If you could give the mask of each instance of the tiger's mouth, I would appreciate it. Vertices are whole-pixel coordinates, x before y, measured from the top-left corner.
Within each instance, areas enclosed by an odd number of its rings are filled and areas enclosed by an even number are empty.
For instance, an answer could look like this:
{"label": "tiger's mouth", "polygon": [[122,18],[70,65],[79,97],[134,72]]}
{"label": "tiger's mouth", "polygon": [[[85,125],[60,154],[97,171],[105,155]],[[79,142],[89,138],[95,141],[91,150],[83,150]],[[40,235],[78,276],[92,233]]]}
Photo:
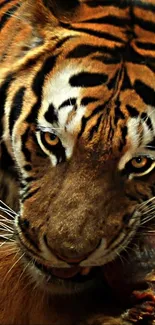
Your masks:
{"label": "tiger's mouth", "polygon": [[80,283],[93,280],[97,275],[99,267],[88,267],[72,266],[69,268],[58,268],[45,266],[44,264],[39,263],[36,261],[34,261],[34,263],[35,267],[41,271],[44,275],[48,277],[48,282],[52,281],[53,277],[59,279],[67,281],[76,282]]}

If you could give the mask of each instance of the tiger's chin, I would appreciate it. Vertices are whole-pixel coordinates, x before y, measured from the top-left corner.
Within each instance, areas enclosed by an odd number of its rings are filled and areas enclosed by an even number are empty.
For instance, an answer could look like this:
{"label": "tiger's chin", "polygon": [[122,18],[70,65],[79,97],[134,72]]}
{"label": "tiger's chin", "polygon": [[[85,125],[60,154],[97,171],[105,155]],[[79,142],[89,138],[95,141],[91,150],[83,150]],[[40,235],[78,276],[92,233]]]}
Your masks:
{"label": "tiger's chin", "polygon": [[[29,268],[29,272],[35,281],[37,286],[48,292],[52,294],[60,295],[64,295],[69,294],[69,295],[82,292],[96,288],[101,285],[101,267],[82,268],[77,266],[68,268],[60,268],[50,267],[40,263],[34,261]],[[103,278],[102,281],[103,283]]]}

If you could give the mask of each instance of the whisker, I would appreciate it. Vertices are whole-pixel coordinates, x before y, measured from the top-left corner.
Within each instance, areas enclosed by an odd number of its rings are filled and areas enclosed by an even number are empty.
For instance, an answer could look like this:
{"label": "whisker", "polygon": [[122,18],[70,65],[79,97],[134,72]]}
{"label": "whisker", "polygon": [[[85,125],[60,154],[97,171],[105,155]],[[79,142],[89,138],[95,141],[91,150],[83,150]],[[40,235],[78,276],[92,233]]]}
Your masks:
{"label": "whisker", "polygon": [[8,241],[11,241],[15,242],[16,241],[11,238],[13,237],[8,238],[8,234],[3,234],[5,235],[0,235],[0,242],[2,238],[4,241],[4,239]]}
{"label": "whisker", "polygon": [[[0,202],[0,211],[1,211],[9,216],[12,220],[13,223],[13,221],[18,214],[10,208],[8,206],[7,208],[4,206],[2,206],[6,204],[5,203],[1,201]],[[6,220],[7,220],[6,216],[2,215],[0,215],[0,217]]]}
{"label": "whisker", "polygon": [[0,225],[1,229],[0,227],[1,231],[2,229],[6,229],[11,232],[13,232],[13,230],[14,228],[0,222]]}
{"label": "whisker", "polygon": [[1,200],[0,199],[0,204],[2,204],[2,208],[0,205],[0,208],[4,209],[3,208],[8,210],[14,214],[17,215],[17,213],[4,202]]}
{"label": "whisker", "polygon": [[[123,257],[125,256],[120,254],[121,253],[116,253],[119,259],[120,259],[123,266],[128,262],[127,258]],[[126,251],[125,247],[123,250]]]}
{"label": "whisker", "polygon": [[5,227],[0,227],[0,235],[2,231],[2,233],[7,232],[9,233],[7,234],[12,234],[13,236],[14,232],[12,231],[11,231]]}
{"label": "whisker", "polygon": [[6,276],[8,275],[18,262],[22,259],[25,254],[26,253],[23,253],[12,266],[7,273]]}
{"label": "whisker", "polygon": [[142,209],[141,213],[144,215],[145,215],[151,212],[152,214],[153,210],[155,213],[155,207],[153,205],[150,209],[149,207],[148,209],[143,211]]}
{"label": "whisker", "polygon": [[151,198],[143,202],[139,205],[138,210],[142,207],[146,205],[154,200],[155,200],[155,197],[151,197]]}
{"label": "whisker", "polygon": [[141,223],[142,225],[150,221],[155,218],[155,217],[154,213],[153,216],[149,216],[149,217],[144,219]]}
{"label": "whisker", "polygon": [[2,215],[0,215],[0,221],[5,222],[9,224],[14,225],[14,220],[10,220],[6,217]]}
{"label": "whisker", "polygon": [[0,206],[0,210],[5,213],[11,216],[12,217],[16,214],[11,211],[7,209]]}
{"label": "whisker", "polygon": [[10,235],[8,236],[12,236],[15,234],[13,232],[9,231],[7,230],[9,229],[4,228],[0,228],[0,236],[6,234]]}
{"label": "whisker", "polygon": [[[12,243],[15,243],[15,240],[11,239],[6,238],[8,239],[4,241],[0,244],[0,248],[4,246],[2,245],[5,245],[6,244],[8,248],[8,245],[12,245]],[[0,242],[1,242],[1,241],[0,240]]]}
{"label": "whisker", "polygon": [[146,214],[146,215],[143,219],[142,217],[142,222],[146,222],[150,220],[152,220],[155,215],[153,211],[152,213],[148,214],[150,215]]}
{"label": "whisker", "polygon": [[19,277],[18,281],[20,281],[22,277],[26,271],[26,270],[32,262],[33,261],[29,261],[29,263],[27,263],[25,267],[21,273],[20,277]]}
{"label": "whisker", "polygon": [[8,248],[8,245],[9,243],[7,243],[7,247],[4,247],[0,248],[0,252],[5,252],[6,250],[7,253],[11,252],[9,253],[14,252],[19,252],[19,247],[17,251],[17,247],[16,250],[14,246],[12,247],[12,243],[9,244],[11,244],[11,247]]}
{"label": "whisker", "polygon": [[[146,230],[152,230],[152,223],[151,226],[149,224],[148,226],[146,225],[144,226],[140,224],[139,228],[143,230],[143,229]],[[154,224],[154,226],[155,226],[155,225]]]}

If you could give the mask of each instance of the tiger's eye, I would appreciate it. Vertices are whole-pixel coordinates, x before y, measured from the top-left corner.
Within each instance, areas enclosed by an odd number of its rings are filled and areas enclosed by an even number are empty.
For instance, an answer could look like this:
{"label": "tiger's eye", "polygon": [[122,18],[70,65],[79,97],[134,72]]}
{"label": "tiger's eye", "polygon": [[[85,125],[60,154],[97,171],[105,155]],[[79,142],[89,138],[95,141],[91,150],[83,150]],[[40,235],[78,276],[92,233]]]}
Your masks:
{"label": "tiger's eye", "polygon": [[53,146],[57,145],[59,141],[59,139],[54,133],[46,132],[45,132],[44,136],[45,140],[48,145]]}
{"label": "tiger's eye", "polygon": [[148,161],[149,160],[145,157],[135,157],[137,158],[133,158],[131,162],[131,163],[133,167],[138,169],[139,167],[139,169],[145,167]]}

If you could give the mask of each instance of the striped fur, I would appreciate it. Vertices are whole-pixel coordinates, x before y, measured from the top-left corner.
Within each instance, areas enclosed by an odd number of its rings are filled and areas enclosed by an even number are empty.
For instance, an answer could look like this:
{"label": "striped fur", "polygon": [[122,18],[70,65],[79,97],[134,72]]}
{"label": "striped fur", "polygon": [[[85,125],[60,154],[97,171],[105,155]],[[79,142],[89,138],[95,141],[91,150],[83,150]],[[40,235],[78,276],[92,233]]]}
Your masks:
{"label": "striped fur", "polygon": [[[47,285],[47,270],[68,268],[69,264],[75,261],[80,269],[92,268],[96,266],[100,268],[114,259],[127,247],[144,222],[147,212],[147,203],[154,212],[155,176],[154,172],[155,160],[155,43],[155,0],[149,0],[23,0],[0,0],[0,176],[0,199],[4,201],[17,212],[14,234],[21,255],[26,251],[19,268],[26,267],[34,282],[46,289]],[[50,292],[68,293],[87,289],[87,284],[79,283],[74,285],[69,281],[69,286],[64,279],[57,282],[51,274]],[[106,318],[102,317],[99,324],[115,324],[125,324],[122,318]],[[147,227],[155,227],[148,212]],[[10,321],[5,312],[0,323],[6,323]],[[44,322],[48,324],[53,321],[50,314]],[[29,324],[37,324],[39,318],[33,322],[31,314]],[[137,167],[141,160],[145,162],[141,168]],[[15,314],[13,325],[17,321]],[[94,279],[93,284],[98,285]]]}

